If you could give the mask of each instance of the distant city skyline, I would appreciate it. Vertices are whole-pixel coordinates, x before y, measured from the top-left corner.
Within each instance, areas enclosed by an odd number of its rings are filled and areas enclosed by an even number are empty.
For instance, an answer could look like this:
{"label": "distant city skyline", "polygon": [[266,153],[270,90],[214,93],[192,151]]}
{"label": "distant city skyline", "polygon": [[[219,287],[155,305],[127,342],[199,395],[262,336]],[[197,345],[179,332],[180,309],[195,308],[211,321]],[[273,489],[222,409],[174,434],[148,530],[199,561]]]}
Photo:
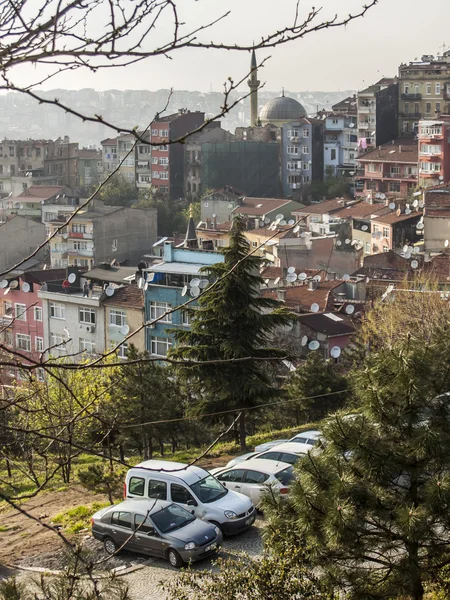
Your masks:
{"label": "distant city skyline", "polygon": [[[412,61],[426,54],[439,54],[445,45],[450,50],[450,36],[447,31],[447,23],[450,18],[450,3],[446,0],[437,0],[433,3],[434,25],[427,26],[419,3],[415,0],[379,0],[379,4],[372,8],[363,19],[357,19],[344,28],[328,29],[278,47],[257,52],[258,61],[271,57],[260,71],[259,77],[266,90],[281,91],[282,87],[295,90],[313,91],[360,90],[384,76],[396,76],[399,63]],[[243,52],[184,50],[176,51],[171,61],[164,57],[153,58],[121,69],[100,69],[95,73],[76,71],[65,73],[49,80],[42,89],[66,88],[71,89],[93,88],[100,91],[109,89],[152,90],[164,89],[172,87],[177,90],[222,91],[224,82],[230,77],[237,81],[248,73],[251,54]],[[260,36],[292,22],[295,1],[287,0],[275,6],[270,0],[228,0],[221,8],[214,2],[204,0],[190,5],[189,14],[181,15],[191,28],[219,16],[222,11],[231,10],[231,15],[202,34],[204,39],[250,44]],[[341,17],[360,10],[364,0],[322,0],[323,9],[320,20],[327,20],[333,16],[337,4]],[[40,79],[33,67],[27,66],[14,73],[14,81],[21,85]],[[167,41],[171,29],[168,20],[153,39],[153,46]],[[303,10],[304,15],[310,7],[308,3]]]}

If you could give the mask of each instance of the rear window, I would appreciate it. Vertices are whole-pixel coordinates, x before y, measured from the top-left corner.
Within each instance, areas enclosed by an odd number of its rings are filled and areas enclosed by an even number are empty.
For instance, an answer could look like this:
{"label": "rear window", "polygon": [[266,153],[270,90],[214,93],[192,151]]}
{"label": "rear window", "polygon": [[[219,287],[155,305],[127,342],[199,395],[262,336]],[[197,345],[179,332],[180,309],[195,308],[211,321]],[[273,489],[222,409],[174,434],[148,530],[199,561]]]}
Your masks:
{"label": "rear window", "polygon": [[295,454],[287,453],[281,453],[280,457],[280,461],[285,463],[292,464],[292,465],[296,463],[299,457]]}
{"label": "rear window", "polygon": [[275,475],[276,479],[282,483],[283,485],[288,486],[292,481],[294,477],[294,473],[293,468],[292,466],[281,471]]}
{"label": "rear window", "polygon": [[148,488],[148,497],[151,498],[159,499],[163,500],[167,500],[167,483],[162,481],[154,480],[149,479]]}
{"label": "rear window", "polygon": [[246,473],[246,477],[245,481],[248,483],[263,484],[270,477],[267,474],[252,470],[248,470]]}
{"label": "rear window", "polygon": [[266,452],[258,457],[258,458],[267,460],[271,460],[278,461],[280,456],[279,452]]}
{"label": "rear window", "polygon": [[141,496],[144,496],[145,485],[145,481],[143,478],[135,477],[131,477],[129,483],[128,490],[130,494]]}
{"label": "rear window", "polygon": [[296,437],[292,439],[291,442],[299,443],[308,444],[309,442],[308,438],[302,437]]}

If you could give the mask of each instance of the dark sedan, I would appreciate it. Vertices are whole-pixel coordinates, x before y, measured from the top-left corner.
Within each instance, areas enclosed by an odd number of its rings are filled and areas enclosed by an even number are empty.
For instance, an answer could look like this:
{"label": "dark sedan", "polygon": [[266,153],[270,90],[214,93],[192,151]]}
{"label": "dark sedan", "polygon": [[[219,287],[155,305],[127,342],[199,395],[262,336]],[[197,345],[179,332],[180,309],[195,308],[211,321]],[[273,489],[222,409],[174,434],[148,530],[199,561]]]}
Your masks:
{"label": "dark sedan", "polygon": [[216,552],[222,544],[222,534],[218,527],[196,518],[193,514],[178,505],[163,500],[136,500],[132,499],[103,509],[94,514],[91,519],[92,535],[104,544],[105,550],[110,554],[114,554],[121,548],[169,560],[173,567],[180,567],[185,563],[198,561]]}

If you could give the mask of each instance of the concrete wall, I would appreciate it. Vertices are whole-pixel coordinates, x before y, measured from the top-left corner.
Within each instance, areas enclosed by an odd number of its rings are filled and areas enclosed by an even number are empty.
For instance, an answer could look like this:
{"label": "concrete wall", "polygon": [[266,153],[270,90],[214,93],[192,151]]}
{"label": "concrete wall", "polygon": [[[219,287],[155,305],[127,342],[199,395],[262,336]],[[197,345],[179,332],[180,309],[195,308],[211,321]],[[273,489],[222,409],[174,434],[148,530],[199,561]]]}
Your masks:
{"label": "concrete wall", "polygon": [[[104,326],[105,336],[105,347],[109,348],[114,344],[122,343],[126,336],[122,334],[119,326],[110,325],[109,320],[109,315],[111,310],[126,310],[126,320],[129,327],[129,332],[127,335],[139,329],[143,323],[143,314],[141,310],[130,308],[127,309],[122,305],[115,307],[109,303],[108,305],[104,307],[104,316],[105,322]],[[139,351],[143,351],[146,349],[145,340],[145,330],[142,329],[131,338],[128,343],[129,345],[133,344]]]}
{"label": "concrete wall", "polygon": [[[125,208],[108,215],[94,220],[94,264],[115,259],[119,261],[129,260],[131,264],[137,264],[143,254],[149,252],[152,246],[157,240],[157,209],[139,209]],[[113,243],[118,250],[113,250]]]}
{"label": "concrete wall", "polygon": [[341,250],[333,249],[335,238],[312,238],[310,248],[303,247],[287,246],[279,249],[280,266],[285,267],[294,266],[297,271],[304,269],[326,269],[330,272],[336,273],[339,276],[352,273],[360,267],[360,254],[352,250]]}
{"label": "concrete wall", "polygon": [[[27,218],[16,216],[0,226],[0,271],[6,270],[25,258],[32,252],[45,240],[45,225],[40,222]],[[37,256],[37,258],[43,258],[46,251],[42,250]]]}

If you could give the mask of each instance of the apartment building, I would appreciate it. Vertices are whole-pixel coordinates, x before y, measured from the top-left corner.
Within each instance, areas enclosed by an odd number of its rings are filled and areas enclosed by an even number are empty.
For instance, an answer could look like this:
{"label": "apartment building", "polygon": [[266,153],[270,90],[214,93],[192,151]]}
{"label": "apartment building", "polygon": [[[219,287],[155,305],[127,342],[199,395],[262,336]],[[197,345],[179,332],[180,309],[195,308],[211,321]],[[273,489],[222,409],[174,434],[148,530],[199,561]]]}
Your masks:
{"label": "apartment building", "polygon": [[421,60],[399,65],[399,108],[398,135],[402,137],[406,135],[414,135],[418,129],[420,120],[430,120],[439,119],[441,114],[450,114],[450,51],[446,51],[442,56],[423,55]]}
{"label": "apartment building", "polygon": [[419,121],[418,137],[419,139],[419,183],[421,187],[428,187],[450,182],[450,115],[442,115],[439,119],[431,120],[423,120]]}
{"label": "apartment building", "polygon": [[118,172],[130,183],[135,184],[136,180],[136,148],[131,152],[136,139],[132,134],[121,134],[115,138],[108,138],[101,141],[102,151],[102,166],[103,170],[106,174],[114,171],[120,163]]}
{"label": "apartment building", "polygon": [[102,154],[100,150],[89,148],[83,148],[79,150],[79,183],[80,187],[88,187],[100,183],[103,172]]}
{"label": "apartment building", "polygon": [[398,84],[395,78],[383,78],[378,82],[357,93],[357,116],[358,142],[361,152],[383,144],[397,137],[398,105]]}
{"label": "apartment building", "polygon": [[393,198],[405,198],[418,186],[418,142],[411,138],[394,140],[358,157],[359,170],[363,173],[357,175],[355,180],[356,186],[356,196],[366,197],[384,200],[386,197]]}
{"label": "apartment building", "polygon": [[75,190],[79,185],[78,163],[79,157],[79,151],[78,142],[71,142],[67,135],[63,139],[59,138],[45,147],[44,159],[43,166],[45,175],[56,178],[57,185],[65,185]]}
{"label": "apartment building", "polygon": [[[118,357],[124,359],[127,357],[129,346],[132,345],[139,351],[145,351],[145,329],[142,328],[144,316],[144,292],[133,283],[115,288],[113,295],[109,297],[105,295],[102,302],[104,309],[105,327],[104,325],[105,337],[105,347],[110,348],[114,346],[118,347]],[[126,337],[134,333],[129,342],[124,341]]]}
{"label": "apartment building", "polygon": [[[120,262],[127,260],[137,264],[141,256],[150,248],[157,238],[157,209],[144,210],[131,208],[107,206],[98,201],[93,201],[87,210],[79,213],[75,216],[71,223],[50,240],[51,263],[53,267],[61,267],[74,266],[91,268],[96,264],[114,259]],[[65,222],[65,218],[60,216],[49,223],[50,233],[52,233]]]}
{"label": "apartment building", "polygon": [[326,116],[325,122],[324,145],[324,176],[343,176],[348,175],[356,169],[356,160],[358,152],[357,118],[355,105],[355,113],[338,113],[334,112]]}
{"label": "apartment building", "polygon": [[411,246],[420,241],[421,237],[417,229],[417,225],[423,216],[423,211],[416,209],[410,210],[403,205],[397,209],[378,216],[374,216],[371,220],[372,246],[372,254],[387,252],[391,250],[400,251],[406,245]]}

